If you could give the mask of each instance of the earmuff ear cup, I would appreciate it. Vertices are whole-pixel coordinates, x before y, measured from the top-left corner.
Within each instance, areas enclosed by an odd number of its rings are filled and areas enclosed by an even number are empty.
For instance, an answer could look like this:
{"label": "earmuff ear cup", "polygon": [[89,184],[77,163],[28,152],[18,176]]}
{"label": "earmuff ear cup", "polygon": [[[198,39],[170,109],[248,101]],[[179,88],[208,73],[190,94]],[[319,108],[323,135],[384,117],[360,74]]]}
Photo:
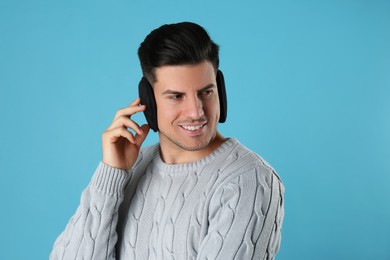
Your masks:
{"label": "earmuff ear cup", "polygon": [[219,121],[220,123],[224,123],[226,121],[227,115],[227,97],[225,84],[224,77],[222,71],[218,70],[216,79],[217,83],[218,91],[220,106],[220,117]]}
{"label": "earmuff ear cup", "polygon": [[141,104],[146,106],[146,110],[144,112],[147,122],[152,130],[156,133],[158,129],[157,116],[157,107],[154,94],[153,89],[151,85],[148,80],[144,77],[142,77],[141,82],[140,80],[138,88],[139,92],[139,96],[141,100]]}

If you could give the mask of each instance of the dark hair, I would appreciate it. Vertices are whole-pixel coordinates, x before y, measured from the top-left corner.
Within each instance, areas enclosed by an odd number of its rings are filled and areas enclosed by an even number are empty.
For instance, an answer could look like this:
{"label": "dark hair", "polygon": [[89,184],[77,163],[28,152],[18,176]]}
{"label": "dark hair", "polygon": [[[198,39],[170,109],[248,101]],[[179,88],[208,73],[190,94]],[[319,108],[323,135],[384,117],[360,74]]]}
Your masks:
{"label": "dark hair", "polygon": [[219,46],[212,41],[205,29],[197,24],[189,22],[181,22],[183,23],[167,24],[162,26],[152,31],[141,44],[138,50],[138,54],[140,61],[143,74],[151,83],[155,82],[155,69],[162,66],[169,65],[182,65],[197,64],[206,61],[210,61],[217,72],[219,65]]}

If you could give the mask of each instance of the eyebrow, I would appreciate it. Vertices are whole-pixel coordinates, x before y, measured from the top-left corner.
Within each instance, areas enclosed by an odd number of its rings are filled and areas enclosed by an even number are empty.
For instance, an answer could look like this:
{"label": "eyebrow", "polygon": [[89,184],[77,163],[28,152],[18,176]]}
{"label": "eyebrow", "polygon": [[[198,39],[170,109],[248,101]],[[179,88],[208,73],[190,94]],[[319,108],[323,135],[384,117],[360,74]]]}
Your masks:
{"label": "eyebrow", "polygon": [[[171,94],[179,95],[183,95],[184,93],[185,92],[175,91],[177,90],[173,90],[167,89],[169,90],[165,90],[162,94],[163,95],[173,95]],[[216,85],[212,83],[211,83],[199,90],[198,89],[198,93],[205,91],[212,88],[216,87]]]}

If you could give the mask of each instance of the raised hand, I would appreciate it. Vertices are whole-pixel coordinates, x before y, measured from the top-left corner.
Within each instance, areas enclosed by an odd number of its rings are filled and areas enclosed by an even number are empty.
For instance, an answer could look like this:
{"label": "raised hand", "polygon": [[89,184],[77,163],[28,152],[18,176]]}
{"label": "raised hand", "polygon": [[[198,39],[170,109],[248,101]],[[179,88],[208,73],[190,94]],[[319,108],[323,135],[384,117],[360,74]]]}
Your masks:
{"label": "raised hand", "polygon": [[[140,105],[140,99],[138,98],[131,103],[128,107],[118,110],[111,124],[102,135],[103,162],[109,166],[126,170],[131,169],[137,159],[139,151],[150,129],[147,124],[142,125],[141,127],[131,119],[131,116],[137,113],[144,111],[147,108],[143,105]],[[134,135],[129,129],[133,130],[136,134]]]}

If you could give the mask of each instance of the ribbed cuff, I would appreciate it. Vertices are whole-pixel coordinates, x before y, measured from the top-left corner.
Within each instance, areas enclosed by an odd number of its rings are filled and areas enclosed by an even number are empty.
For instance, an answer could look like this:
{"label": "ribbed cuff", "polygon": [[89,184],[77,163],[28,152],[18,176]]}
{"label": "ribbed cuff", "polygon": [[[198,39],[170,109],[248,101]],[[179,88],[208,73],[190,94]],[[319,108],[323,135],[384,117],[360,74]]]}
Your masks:
{"label": "ribbed cuff", "polygon": [[122,196],[126,185],[128,181],[131,177],[131,173],[124,170],[112,167],[102,162],[100,162],[95,172],[89,185],[90,188],[98,191],[102,193],[111,195]]}

